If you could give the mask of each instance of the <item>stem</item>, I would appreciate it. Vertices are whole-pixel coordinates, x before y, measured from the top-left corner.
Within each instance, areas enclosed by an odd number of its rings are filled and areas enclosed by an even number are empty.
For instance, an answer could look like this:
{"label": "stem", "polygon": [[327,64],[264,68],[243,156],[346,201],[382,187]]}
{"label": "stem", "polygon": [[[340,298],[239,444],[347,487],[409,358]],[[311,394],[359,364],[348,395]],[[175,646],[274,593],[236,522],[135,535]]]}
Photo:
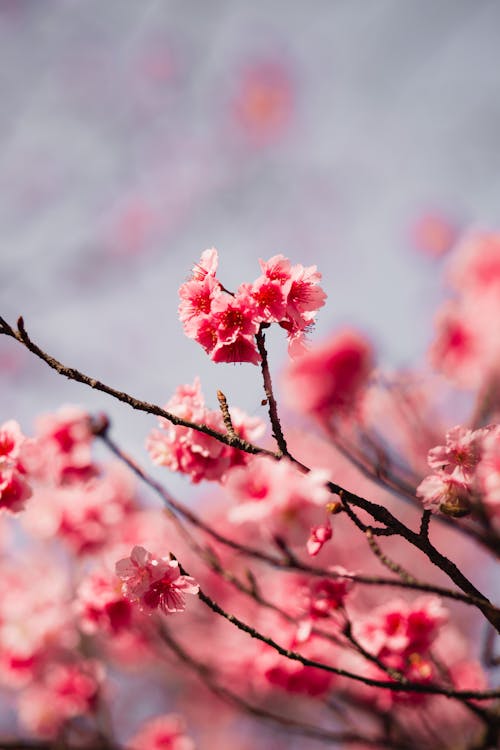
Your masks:
{"label": "stem", "polygon": [[269,367],[267,351],[265,345],[264,325],[262,323],[255,337],[258,350],[261,357],[261,368],[263,379],[264,389],[268,403],[268,411],[273,434],[279,449],[282,456],[289,456],[286,440],[284,436],[278,414],[277,403],[273,392],[272,381]]}
{"label": "stem", "polygon": [[161,632],[163,640],[174,654],[193,671],[195,672],[209,690],[223,700],[254,716],[277,724],[283,727],[288,731],[324,742],[331,743],[355,744],[359,743],[390,748],[395,750],[407,748],[409,746],[382,738],[371,738],[352,732],[332,732],[310,724],[297,721],[291,718],[276,714],[256,705],[250,703],[244,698],[218,683],[204,663],[200,662],[190,655],[178,641],[174,639],[167,628],[163,625]]}
{"label": "stem", "polygon": [[416,581],[410,582],[396,579],[350,573],[337,574],[327,569],[313,566],[303,562],[295,556],[292,563],[289,558],[285,559],[269,554],[257,548],[237,542],[223,535],[172,496],[162,485],[144,471],[140,465],[121,450],[108,434],[107,429],[94,432],[106,445],[111,452],[134,472],[139,479],[152,488],[169,508],[176,512],[197,528],[211,536],[214,540],[239,553],[260,561],[274,568],[285,571],[306,573],[313,576],[333,579],[346,578],[362,585],[375,585],[401,588],[429,593],[462,602],[470,606],[477,606],[482,601],[466,594],[441,587]]}
{"label": "stem", "polygon": [[181,418],[155,404],[140,400],[124,392],[120,391],[105,384],[100,381],[81,372],[75,368],[67,367],[50,355],[45,352],[31,340],[25,328],[23,318],[19,318],[17,324],[17,330],[13,329],[4,319],[0,317],[0,334],[5,334],[17,340],[59,374],[107,394],[137,410],[161,417],[175,425],[187,427],[207,435],[229,446],[251,454],[261,454],[275,456],[273,452],[258,447],[243,439],[234,433],[233,435],[221,433],[205,425],[192,422]]}
{"label": "stem", "polygon": [[[370,678],[305,657],[296,652],[281,646],[271,638],[264,635],[237,617],[226,612],[200,589],[197,597],[210,609],[216,614],[231,623],[238,629],[255,639],[269,646],[282,656],[292,661],[297,661],[305,666],[319,669],[363,683],[367,685],[397,692],[409,692],[436,695],[441,695],[451,698],[463,699],[486,700],[493,698],[500,697],[500,689],[483,691],[455,690],[428,683],[417,683],[409,681],[391,682]],[[180,566],[183,574],[189,574]]]}

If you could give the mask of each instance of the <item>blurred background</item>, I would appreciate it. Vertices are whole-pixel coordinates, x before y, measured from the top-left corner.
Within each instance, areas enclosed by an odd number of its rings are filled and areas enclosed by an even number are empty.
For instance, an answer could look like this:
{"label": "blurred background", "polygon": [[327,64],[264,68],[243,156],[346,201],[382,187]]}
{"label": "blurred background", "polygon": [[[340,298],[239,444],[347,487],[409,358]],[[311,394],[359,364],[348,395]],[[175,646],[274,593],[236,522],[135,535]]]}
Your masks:
{"label": "blurred background", "polygon": [[[272,0],[258,4],[228,0],[86,0],[0,0],[0,284],[1,314],[12,322],[22,313],[33,339],[62,361],[143,399],[165,403],[177,385],[200,375],[208,403],[215,405],[215,390],[222,387],[231,402],[263,416],[259,376],[253,365],[214,366],[198,345],[185,338],[177,318],[177,290],[204,248],[215,245],[221,255],[220,278],[229,289],[259,275],[258,259],[282,252],[295,263],[318,264],[329,299],[320,313],[315,338],[320,339],[343,323],[357,325],[374,339],[384,366],[409,366],[424,355],[431,336],[433,311],[442,294],[439,265],[465,226],[497,227],[500,177],[500,4],[494,0],[317,0],[313,3]],[[0,340],[1,421],[15,416],[29,434],[34,415],[74,402],[110,415],[123,443],[145,459],[144,438],[155,421],[59,377],[10,340]],[[286,347],[278,334],[272,354],[274,371],[283,365]],[[171,484],[189,491],[185,483],[172,476]]]}

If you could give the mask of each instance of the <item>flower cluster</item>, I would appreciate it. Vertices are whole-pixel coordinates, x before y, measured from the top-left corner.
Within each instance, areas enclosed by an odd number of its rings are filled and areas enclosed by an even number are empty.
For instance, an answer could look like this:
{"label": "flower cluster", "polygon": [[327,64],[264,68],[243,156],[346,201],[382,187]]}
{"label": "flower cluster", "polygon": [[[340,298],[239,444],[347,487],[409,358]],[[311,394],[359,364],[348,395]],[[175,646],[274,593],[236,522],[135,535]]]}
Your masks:
{"label": "flower cluster", "polygon": [[[161,429],[152,431],[147,440],[146,446],[154,463],[189,476],[193,484],[204,480],[221,480],[229,468],[245,462],[246,454],[230,447],[201,432],[183,426],[175,425],[160,417],[159,422]],[[185,420],[208,427],[224,434],[226,430],[220,411],[210,410],[205,404],[199,379],[197,377],[193,384],[178,387],[174,395],[165,406],[166,410]],[[260,419],[250,417],[237,409],[232,409],[230,413],[234,430],[239,437],[252,441],[257,440],[263,433],[265,428]]]}
{"label": "flower cluster", "polygon": [[476,233],[467,237],[458,249],[450,267],[449,278],[456,295],[454,299],[447,301],[438,314],[436,321],[437,336],[430,351],[431,361],[437,369],[458,385],[468,387],[480,387],[485,382],[498,377],[500,354],[500,344],[493,321],[498,320],[500,313],[500,234],[490,233]]}
{"label": "flower cluster", "polygon": [[[317,469],[303,474],[286,458],[278,462],[267,456],[258,456],[250,459],[244,466],[233,468],[226,476],[225,487],[232,498],[239,502],[229,510],[229,520],[235,523],[249,522],[256,525],[263,536],[283,538],[288,543],[304,543],[304,529],[311,528],[311,534],[321,538],[321,547],[331,536],[331,532],[315,530],[314,524],[326,516],[326,507],[331,498],[327,483],[329,476],[327,471]],[[320,551],[310,550],[313,555]]]}
{"label": "flower cluster", "polygon": [[97,708],[100,677],[98,663],[88,661],[77,664],[58,664],[48,671],[43,680],[31,686],[22,694],[19,705],[19,714],[22,722],[30,731],[40,737],[55,738],[68,721],[94,713]]}
{"label": "flower cluster", "polygon": [[303,351],[306,331],[313,325],[318,309],[324,305],[326,296],[319,284],[321,276],[315,266],[305,267],[300,264],[293,265],[282,255],[273,256],[267,262],[260,260],[262,274],[252,283],[242,283],[235,294],[227,292],[216,276],[219,255],[214,247],[203,252],[199,263],[194,267],[191,278],[180,287],[179,316],[187,336],[199,342],[214,362],[250,362],[257,365],[261,359],[254,339],[261,324],[277,323],[287,331],[290,353],[294,355]]}
{"label": "flower cluster", "polygon": [[18,512],[24,508],[25,502],[32,494],[32,490],[26,479],[22,454],[26,441],[17,422],[11,420],[0,426],[0,510],[5,509],[13,513]]}
{"label": "flower cluster", "polygon": [[116,564],[116,574],[122,581],[122,594],[130,602],[137,603],[141,611],[152,613],[158,608],[165,614],[185,611],[185,594],[197,595],[199,591],[199,587],[192,577],[180,574],[178,561],[167,558],[159,558],[154,556],[143,547],[135,546],[132,550],[130,557],[119,560]]}
{"label": "flower cluster", "polygon": [[[430,651],[431,647],[438,635],[441,627],[447,622],[447,613],[437,597],[420,597],[410,604],[399,600],[394,600],[376,609],[363,621],[356,622],[354,628],[355,636],[365,649],[380,660],[387,667],[397,671],[411,681],[426,683],[431,680],[435,672],[435,668]],[[408,700],[409,693],[393,693],[392,700]],[[383,673],[376,667],[373,671],[380,677]],[[412,700],[419,700],[418,694],[412,696]]]}
{"label": "flower cluster", "polygon": [[470,513],[479,495],[486,511],[494,518],[499,516],[500,495],[500,426],[494,426],[473,430],[458,425],[447,432],[445,445],[437,446],[428,452],[428,465],[434,471],[421,482],[416,491],[426,509],[457,517]]}

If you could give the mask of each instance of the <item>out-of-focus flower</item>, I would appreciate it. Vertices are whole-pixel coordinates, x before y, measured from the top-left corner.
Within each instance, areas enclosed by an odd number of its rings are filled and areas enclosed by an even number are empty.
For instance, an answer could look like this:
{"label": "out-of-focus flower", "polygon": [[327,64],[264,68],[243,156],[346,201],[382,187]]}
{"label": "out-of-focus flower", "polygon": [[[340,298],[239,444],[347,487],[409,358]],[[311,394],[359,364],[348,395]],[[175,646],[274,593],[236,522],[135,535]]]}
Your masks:
{"label": "out-of-focus flower", "polygon": [[24,509],[25,503],[32,495],[32,489],[26,478],[22,454],[27,441],[17,422],[11,420],[0,426],[0,510],[4,509],[12,513],[16,513]]}
{"label": "out-of-focus flower", "polygon": [[99,670],[94,662],[83,662],[79,664],[57,664],[50,667],[42,680],[33,684],[21,694],[19,702],[19,717],[23,725],[36,736],[46,738],[54,738],[67,721],[93,713],[96,707],[100,679]]}
{"label": "out-of-focus flower", "polygon": [[166,715],[147,721],[136,735],[127,743],[127,747],[131,750],[194,750],[195,746],[193,741],[185,734],[185,724],[181,717],[174,715]]}
{"label": "out-of-focus flower", "polygon": [[316,556],[321,550],[326,542],[328,542],[332,537],[332,528],[328,521],[322,525],[313,527],[312,526],[310,536],[306,544],[307,551],[310,556]]}
{"label": "out-of-focus flower", "polygon": [[[231,466],[238,465],[246,461],[246,455],[203,433],[186,427],[175,425],[160,417],[159,422],[161,430],[153,430],[148,437],[146,446],[154,463],[167,467],[172,471],[176,471],[188,475],[194,484],[204,480],[220,481]],[[166,410],[186,420],[207,426],[217,431],[224,433],[226,429],[220,411],[213,411],[206,407],[199,380],[197,377],[192,385],[185,385],[178,387],[174,395],[166,405]],[[253,441],[259,438],[265,429],[261,420],[249,417],[240,410],[230,411],[234,418],[233,425],[235,432],[243,438]]]}
{"label": "out-of-focus flower", "polygon": [[299,411],[316,417],[321,421],[326,421],[334,417],[349,414],[355,410],[373,367],[373,355],[371,347],[364,337],[353,331],[346,330],[339,333],[323,344],[314,347],[289,364],[284,379],[285,396],[289,404]]}

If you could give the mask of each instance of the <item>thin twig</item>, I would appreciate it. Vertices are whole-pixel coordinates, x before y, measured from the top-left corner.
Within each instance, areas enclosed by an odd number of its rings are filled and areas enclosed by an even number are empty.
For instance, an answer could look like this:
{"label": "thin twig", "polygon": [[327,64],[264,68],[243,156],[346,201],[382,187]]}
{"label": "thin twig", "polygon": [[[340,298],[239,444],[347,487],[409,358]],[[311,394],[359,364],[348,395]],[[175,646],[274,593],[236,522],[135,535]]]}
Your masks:
{"label": "thin twig", "polygon": [[379,738],[368,737],[351,731],[339,732],[333,732],[292,718],[279,715],[264,708],[251,703],[241,696],[217,682],[205,665],[192,657],[178,641],[173,638],[169,630],[164,625],[161,630],[162,638],[172,652],[198,676],[209,690],[222,699],[249,714],[281,726],[286,730],[290,732],[328,743],[357,744],[357,743],[389,748],[396,750],[405,748],[409,750],[407,745],[393,741],[385,737]]}
{"label": "thin twig", "polygon": [[14,338],[58,373],[70,379],[105,393],[137,410],[145,412],[165,419],[175,425],[187,427],[207,435],[229,446],[251,454],[261,454],[275,456],[273,452],[256,446],[235,434],[233,436],[219,432],[206,425],[192,422],[184,419],[154,404],[140,400],[126,393],[113,388],[81,372],[75,368],[67,367],[53,357],[42,350],[31,340],[25,328],[23,318],[19,317],[17,324],[17,330],[13,329],[4,319],[0,317],[0,334],[4,334]]}
{"label": "thin twig", "polygon": [[232,421],[226,397],[222,391],[218,389],[217,393],[217,397],[225,427],[228,435],[233,439],[237,437]]}
{"label": "thin twig", "polygon": [[340,574],[325,568],[317,567],[304,563],[295,556],[292,564],[289,559],[280,558],[248,545],[243,544],[223,535],[198,516],[190,509],[178,501],[167,491],[165,487],[148,474],[135,460],[130,457],[115,443],[107,431],[95,433],[103,441],[111,452],[124,463],[146,484],[154,490],[167,506],[179,514],[192,524],[221,544],[232,549],[236,552],[257,560],[276,569],[285,571],[306,573],[313,576],[334,579],[345,578],[363,585],[371,585],[400,588],[424,592],[459,601],[470,606],[477,606],[480,600],[463,593],[438,586],[415,581],[411,583],[397,579],[351,573],[347,572]]}
{"label": "thin twig", "polygon": [[[442,570],[463,592],[479,601],[476,605],[482,612],[486,619],[500,632],[500,610],[492,605],[490,601],[473,585],[454,563],[436,549],[429,541],[410,529],[398,519],[386,508],[361,497],[330,481],[327,486],[334,495],[342,491],[346,502],[367,512],[377,521],[405,539],[413,546],[421,550],[435,566]],[[23,319],[19,318],[17,332],[4,320],[0,317],[0,332],[13,337],[60,374],[108,394],[136,409],[160,416],[177,425],[182,425],[200,431],[226,444],[252,454],[266,454],[278,459],[282,456],[258,447],[239,437],[236,441],[226,434],[219,433],[205,425],[201,425],[184,420],[162,409],[156,405],[138,400],[128,394],[116,390],[88,376],[73,368],[66,367],[38,347],[29,337],[25,329]],[[287,453],[288,458],[301,470],[307,473],[310,469]]]}
{"label": "thin twig", "polygon": [[261,357],[261,368],[263,379],[264,389],[268,404],[269,417],[273,434],[282,456],[290,456],[287,445],[281,426],[278,413],[277,403],[274,395],[265,342],[264,326],[262,323],[255,337],[258,350]]}

